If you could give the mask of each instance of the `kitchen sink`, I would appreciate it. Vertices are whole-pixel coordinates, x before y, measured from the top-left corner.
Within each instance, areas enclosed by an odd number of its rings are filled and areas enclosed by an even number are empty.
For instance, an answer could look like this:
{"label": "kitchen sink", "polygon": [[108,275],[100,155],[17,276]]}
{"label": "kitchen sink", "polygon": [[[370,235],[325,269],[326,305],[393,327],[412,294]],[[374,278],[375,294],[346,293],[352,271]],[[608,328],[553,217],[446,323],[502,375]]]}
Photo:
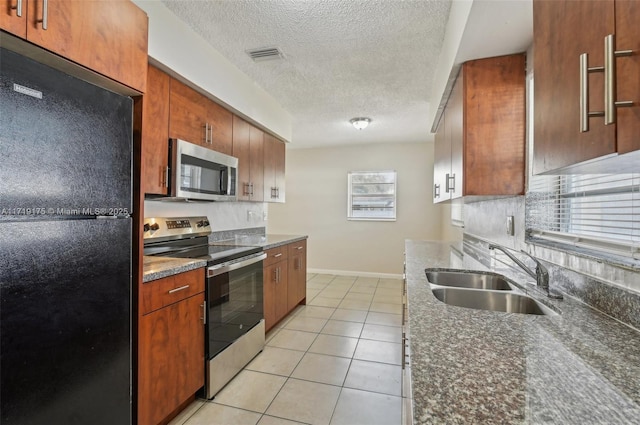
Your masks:
{"label": "kitchen sink", "polygon": [[444,286],[477,289],[504,290],[513,290],[513,288],[506,279],[496,274],[473,272],[439,271],[427,271],[426,276],[428,281],[433,284]]}
{"label": "kitchen sink", "polygon": [[541,315],[557,315],[554,311],[541,303],[528,296],[512,292],[485,290],[477,290],[461,288],[445,287],[432,287],[432,291],[437,299],[447,304],[463,307],[502,312]]}

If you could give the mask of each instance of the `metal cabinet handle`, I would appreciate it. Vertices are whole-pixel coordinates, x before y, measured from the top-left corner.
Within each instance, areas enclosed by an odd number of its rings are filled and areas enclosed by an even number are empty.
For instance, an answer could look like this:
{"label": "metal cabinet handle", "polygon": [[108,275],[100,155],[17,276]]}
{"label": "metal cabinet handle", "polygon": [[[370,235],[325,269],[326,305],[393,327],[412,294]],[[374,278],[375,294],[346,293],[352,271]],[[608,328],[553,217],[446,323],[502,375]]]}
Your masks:
{"label": "metal cabinet handle", "polygon": [[404,331],[402,334],[402,349],[401,353],[402,363],[402,368],[404,371],[406,363],[406,361],[405,363],[406,353],[406,334]]}
{"label": "metal cabinet handle", "polygon": [[18,17],[22,17],[22,8],[23,0],[17,0],[17,3],[15,7],[12,6],[11,9],[15,9],[16,11],[16,16]]}
{"label": "metal cabinet handle", "polygon": [[206,325],[207,321],[206,319],[207,315],[206,316],[207,311],[206,304],[207,306],[207,302],[205,301],[203,301],[203,303],[201,306],[203,310],[203,314],[201,318],[203,322],[203,325]]}
{"label": "metal cabinet handle", "polygon": [[303,246],[299,246],[295,248],[298,250],[302,250],[303,248]]}
{"label": "metal cabinet handle", "polygon": [[190,285],[186,285],[181,287],[175,288],[173,289],[168,291],[169,294],[172,294],[186,289],[189,288]]}
{"label": "metal cabinet handle", "polygon": [[166,188],[170,187],[169,186],[169,172],[170,170],[168,166],[164,167],[163,179],[162,186]]}
{"label": "metal cabinet handle", "polygon": [[274,255],[274,258],[278,258],[278,257],[282,256],[282,253],[278,253]]}
{"label": "metal cabinet handle", "polygon": [[434,198],[439,198],[440,196],[440,185],[438,184],[434,184]]}
{"label": "metal cabinet handle", "polygon": [[604,111],[599,111],[589,112],[589,87],[588,74],[596,72],[604,72],[605,68],[604,66],[600,67],[588,67],[588,54],[583,52],[580,56],[580,132],[585,132],[589,131],[589,118],[591,117],[604,116]]}
{"label": "metal cabinet handle", "polygon": [[48,27],[48,0],[43,0],[43,12],[42,19],[37,21],[42,23],[42,29],[47,31]]}
{"label": "metal cabinet handle", "polygon": [[455,192],[455,174],[448,174],[447,172],[446,177],[446,192]]}
{"label": "metal cabinet handle", "polygon": [[614,34],[608,34],[604,40],[604,77],[605,81],[604,94],[605,101],[604,108],[604,115],[605,125],[609,125],[616,122],[616,107],[629,107],[634,105],[634,101],[622,101],[618,102],[615,100],[616,94],[616,57],[631,56],[633,52],[632,50],[627,50],[615,51],[615,38]]}

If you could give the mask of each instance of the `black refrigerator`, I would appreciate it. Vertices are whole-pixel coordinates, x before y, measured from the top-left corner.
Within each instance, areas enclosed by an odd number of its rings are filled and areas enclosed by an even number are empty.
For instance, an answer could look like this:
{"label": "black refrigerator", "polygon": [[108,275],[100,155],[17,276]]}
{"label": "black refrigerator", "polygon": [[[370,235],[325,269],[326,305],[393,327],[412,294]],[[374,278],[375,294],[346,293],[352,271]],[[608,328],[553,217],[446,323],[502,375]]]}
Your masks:
{"label": "black refrigerator", "polygon": [[132,391],[131,317],[132,159],[132,99],[101,88],[2,48],[0,54],[0,372],[0,424],[5,425],[131,424]]}

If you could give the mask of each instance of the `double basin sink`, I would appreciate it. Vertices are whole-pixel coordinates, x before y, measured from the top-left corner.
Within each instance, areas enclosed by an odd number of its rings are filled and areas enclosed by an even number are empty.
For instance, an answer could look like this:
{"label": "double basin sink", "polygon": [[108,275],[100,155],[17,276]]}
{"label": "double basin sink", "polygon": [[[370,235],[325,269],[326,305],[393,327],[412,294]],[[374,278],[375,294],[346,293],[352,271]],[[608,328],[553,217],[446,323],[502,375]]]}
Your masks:
{"label": "double basin sink", "polygon": [[462,307],[502,312],[541,315],[557,315],[555,311],[533,298],[519,292],[519,288],[507,280],[503,275],[487,272],[472,272],[435,269],[425,269],[426,276],[431,286],[431,290],[437,299],[447,304]]}

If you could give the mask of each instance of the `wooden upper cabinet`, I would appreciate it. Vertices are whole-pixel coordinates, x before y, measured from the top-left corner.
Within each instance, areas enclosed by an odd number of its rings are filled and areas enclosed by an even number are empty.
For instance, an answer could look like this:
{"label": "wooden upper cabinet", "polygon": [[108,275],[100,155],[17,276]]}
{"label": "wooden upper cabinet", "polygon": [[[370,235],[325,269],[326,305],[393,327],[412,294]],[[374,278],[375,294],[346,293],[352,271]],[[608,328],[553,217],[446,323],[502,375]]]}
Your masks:
{"label": "wooden upper cabinet", "polygon": [[141,179],[142,192],[146,194],[163,195],[168,195],[168,166],[169,113],[170,79],[169,75],[150,65],[148,69],[147,90],[145,94],[140,100],[136,100],[136,109],[141,106],[141,116],[137,117],[141,123],[141,150],[142,154]]}
{"label": "wooden upper cabinet", "polygon": [[265,134],[264,159],[264,200],[268,202],[285,202],[285,173],[286,147],[284,143],[269,134]]}
{"label": "wooden upper cabinet", "polygon": [[206,103],[204,96],[177,80],[172,78],[170,82],[170,99],[169,104],[170,108],[169,137],[184,140],[191,143],[204,146],[208,146],[207,139],[208,135]]}
{"label": "wooden upper cabinet", "polygon": [[588,94],[588,107],[586,111],[581,109],[580,96],[580,56],[586,52],[588,68],[602,67],[605,62],[604,46],[607,35],[614,35],[614,50],[632,50],[637,54],[640,48],[640,5],[634,0],[564,1],[543,1],[535,0],[533,4],[534,46],[534,137],[533,173],[537,174],[555,170],[611,154],[623,154],[640,149],[640,55],[615,57],[616,71],[613,75],[617,89],[613,101],[634,101],[633,107],[616,107],[617,122],[605,126],[604,116],[594,116],[587,118],[589,131],[581,131],[581,114],[605,111],[604,88],[604,72],[589,72],[585,84]]}
{"label": "wooden upper cabinet", "polygon": [[233,116],[233,114],[218,104],[208,99],[207,98],[205,106],[207,113],[207,122],[210,127],[209,142],[209,148],[228,155],[232,155]]}
{"label": "wooden upper cabinet", "polygon": [[616,26],[615,41],[615,50],[632,50],[634,55],[616,58],[617,73],[616,78],[617,86],[616,101],[631,101],[635,104],[631,107],[617,108],[617,152],[621,154],[640,150],[640,3],[636,0],[616,0],[615,5]]}
{"label": "wooden upper cabinet", "polygon": [[0,28],[12,33],[50,51],[141,92],[145,92],[147,76],[148,18],[145,12],[128,0],[96,1],[76,1],[48,0],[45,14],[45,0],[25,0],[21,1],[22,17],[18,17],[18,0],[0,0]]}
{"label": "wooden upper cabinet", "polygon": [[170,137],[184,140],[228,155],[232,155],[233,114],[210,99],[181,82],[175,79],[171,79],[170,112],[170,124],[169,131]]}
{"label": "wooden upper cabinet", "polygon": [[434,153],[434,202],[440,202],[467,196],[503,196],[520,195],[524,193],[525,166],[525,54],[519,54],[464,62],[461,72],[454,85],[435,138]]}
{"label": "wooden upper cabinet", "polygon": [[11,0],[0,0],[0,28],[21,38],[26,38],[27,30],[27,1]]}
{"label": "wooden upper cabinet", "polygon": [[251,201],[263,201],[263,156],[264,134],[261,130],[255,127],[237,116],[233,116],[233,144],[232,155],[238,158],[239,162],[238,169],[238,181],[237,186],[238,196],[238,200]]}

